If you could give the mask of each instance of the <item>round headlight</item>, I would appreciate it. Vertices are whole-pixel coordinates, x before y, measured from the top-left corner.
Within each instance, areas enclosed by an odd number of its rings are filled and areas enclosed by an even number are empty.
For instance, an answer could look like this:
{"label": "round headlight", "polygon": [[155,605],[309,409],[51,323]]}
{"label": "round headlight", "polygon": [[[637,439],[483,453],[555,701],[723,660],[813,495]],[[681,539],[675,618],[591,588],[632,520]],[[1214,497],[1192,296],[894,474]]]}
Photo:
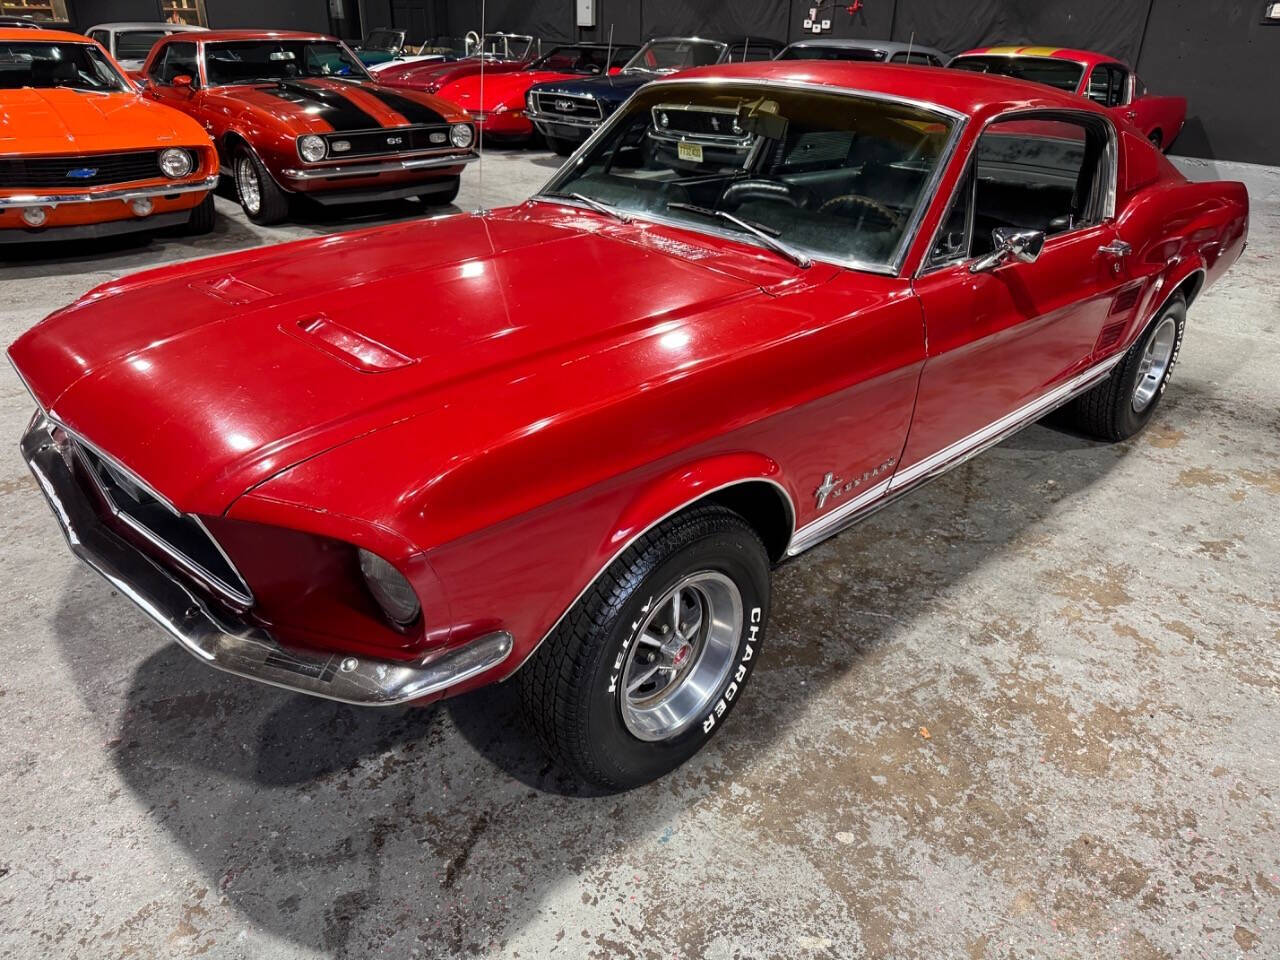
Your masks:
{"label": "round headlight", "polygon": [[161,170],[166,177],[174,179],[188,175],[193,170],[193,162],[191,154],[186,150],[175,148],[167,148],[160,155],[159,163]]}
{"label": "round headlight", "polygon": [[370,592],[389,619],[402,626],[408,626],[417,619],[421,611],[420,603],[411,585],[397,569],[380,556],[360,548],[358,554],[360,568]]}
{"label": "round headlight", "polygon": [[470,147],[474,138],[474,134],[471,126],[464,124],[456,124],[451,127],[450,134],[450,141],[455,147],[463,149]]}
{"label": "round headlight", "polygon": [[326,144],[322,137],[314,135],[305,135],[298,140],[298,147],[299,153],[303,160],[314,163],[323,160],[326,154]]}

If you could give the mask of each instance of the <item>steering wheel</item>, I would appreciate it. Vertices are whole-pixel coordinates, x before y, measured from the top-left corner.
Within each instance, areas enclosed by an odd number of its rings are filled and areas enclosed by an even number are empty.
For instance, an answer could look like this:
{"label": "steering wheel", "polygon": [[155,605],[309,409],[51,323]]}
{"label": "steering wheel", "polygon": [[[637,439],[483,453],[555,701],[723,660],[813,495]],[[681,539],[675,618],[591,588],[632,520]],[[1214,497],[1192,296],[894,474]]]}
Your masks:
{"label": "steering wheel", "polygon": [[864,195],[856,194],[843,194],[826,201],[819,209],[820,213],[832,212],[844,207],[852,207],[861,209],[856,225],[859,229],[864,226],[869,212],[874,214],[882,223],[884,229],[895,229],[901,226],[901,216],[896,212],[882,203]]}
{"label": "steering wheel", "polygon": [[755,199],[781,202],[798,209],[804,205],[805,198],[796,187],[783,181],[762,179],[746,179],[734,182],[723,193],[719,206],[723,209],[736,209],[748,200]]}

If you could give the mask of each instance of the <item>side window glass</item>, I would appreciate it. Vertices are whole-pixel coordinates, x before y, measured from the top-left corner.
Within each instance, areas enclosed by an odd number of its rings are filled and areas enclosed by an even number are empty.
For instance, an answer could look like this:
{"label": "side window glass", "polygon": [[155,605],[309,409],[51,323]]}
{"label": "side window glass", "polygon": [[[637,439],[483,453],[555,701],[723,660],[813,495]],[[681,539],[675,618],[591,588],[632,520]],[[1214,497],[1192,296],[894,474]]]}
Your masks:
{"label": "side window glass", "polygon": [[1127,101],[1128,73],[1122,69],[1113,67],[1111,71],[1111,88],[1108,106],[1123,106]]}
{"label": "side window glass", "polygon": [[1105,106],[1109,106],[1110,85],[1111,81],[1109,68],[1104,65],[1098,65],[1090,74],[1087,90],[1088,97],[1096,103]]}
{"label": "side window glass", "polygon": [[982,135],[976,147],[972,256],[980,256],[993,251],[992,231],[999,227],[1034,229],[1051,236],[1096,222],[1102,215],[1100,176],[1105,172],[1106,135],[1103,129],[1086,121],[1023,118],[992,123]]}
{"label": "side window glass", "polygon": [[907,54],[903,53],[897,53],[891,58],[891,62],[897,64],[904,64],[908,62]]}
{"label": "side window glass", "polygon": [[105,31],[95,30],[90,32],[89,37],[96,42],[104,46],[110,53],[110,48],[107,35]]}
{"label": "side window glass", "polygon": [[147,74],[150,80],[155,83],[163,83],[162,77],[164,76],[165,64],[170,48],[164,46],[157,54],[154,60],[151,64]]}
{"label": "side window glass", "polygon": [[190,76],[193,86],[198,85],[198,69],[196,59],[196,44],[184,43],[172,43],[167,46],[164,62],[158,74],[159,83],[172,84],[175,78],[179,76]]}
{"label": "side window glass", "polygon": [[974,168],[972,164],[955,192],[949,209],[940,227],[935,244],[929,255],[928,266],[934,267],[966,259],[969,255],[974,189]]}

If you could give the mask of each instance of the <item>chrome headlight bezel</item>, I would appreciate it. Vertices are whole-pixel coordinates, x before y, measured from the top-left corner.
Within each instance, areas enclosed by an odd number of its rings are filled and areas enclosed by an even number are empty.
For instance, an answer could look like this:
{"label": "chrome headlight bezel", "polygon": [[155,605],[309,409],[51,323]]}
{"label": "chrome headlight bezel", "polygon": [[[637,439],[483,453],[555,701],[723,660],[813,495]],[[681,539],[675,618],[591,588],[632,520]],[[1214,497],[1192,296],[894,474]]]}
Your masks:
{"label": "chrome headlight bezel", "polygon": [[196,162],[191,152],[185,149],[172,147],[162,150],[157,161],[161,172],[167,179],[178,179],[190,175],[196,167]]}
{"label": "chrome headlight bezel", "polygon": [[326,158],[328,151],[328,146],[323,137],[313,134],[308,134],[297,138],[297,150],[300,157],[304,162],[311,163],[321,162]]}
{"label": "chrome headlight bezel", "polygon": [[370,594],[389,621],[399,628],[411,627],[422,615],[421,603],[411,584],[395,566],[377,554],[362,548],[357,548],[359,567]]}
{"label": "chrome headlight bezel", "polygon": [[452,145],[459,149],[468,149],[475,143],[475,132],[472,126],[466,123],[458,123],[451,125],[449,138]]}

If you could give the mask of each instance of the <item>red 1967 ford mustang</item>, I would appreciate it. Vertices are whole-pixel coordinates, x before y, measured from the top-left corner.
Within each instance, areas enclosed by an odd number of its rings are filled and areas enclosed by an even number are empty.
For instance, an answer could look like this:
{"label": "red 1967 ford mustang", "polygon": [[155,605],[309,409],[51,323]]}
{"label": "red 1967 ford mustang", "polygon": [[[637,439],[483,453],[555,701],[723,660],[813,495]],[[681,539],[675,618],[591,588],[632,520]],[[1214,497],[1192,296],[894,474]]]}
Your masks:
{"label": "red 1967 ford mustang", "polygon": [[707,67],[644,86],[530,202],[488,213],[400,224],[160,268],[98,288],[19,338],[9,353],[39,407],[21,446],[74,550],[206,664],[278,686],[364,705],[422,702],[514,677],[533,727],[558,759],[585,779],[616,788],[647,782],[682,763],[724,725],[766,649],[771,567],[1065,404],[1081,429],[1114,441],[1135,434],[1153,417],[1182,343],[1188,306],[1238,258],[1247,238],[1247,194],[1239,183],[1187,183],[1138,132],[1118,129],[1104,108],[1066,93],[1006,78],[852,63],[788,61]]}

